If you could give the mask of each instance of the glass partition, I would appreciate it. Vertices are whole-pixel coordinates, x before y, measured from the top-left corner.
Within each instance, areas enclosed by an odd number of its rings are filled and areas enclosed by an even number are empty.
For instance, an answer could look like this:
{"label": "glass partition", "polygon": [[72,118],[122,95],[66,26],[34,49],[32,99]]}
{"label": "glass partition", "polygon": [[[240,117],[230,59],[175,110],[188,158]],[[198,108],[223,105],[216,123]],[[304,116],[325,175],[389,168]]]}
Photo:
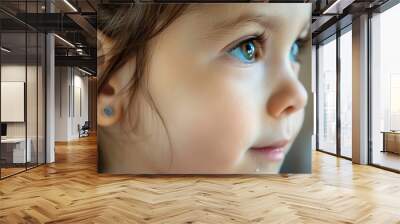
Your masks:
{"label": "glass partition", "polygon": [[2,50],[1,63],[1,113],[2,135],[1,146],[2,168],[1,173],[3,178],[4,177],[20,172],[26,169],[26,161],[30,161],[31,152],[29,146],[27,152],[27,143],[26,136],[27,132],[26,117],[26,82],[27,68],[26,63],[27,59],[26,36],[26,32],[16,32],[14,33],[1,33],[1,42],[2,48],[8,51]]}
{"label": "glass partition", "polygon": [[45,46],[46,42],[44,33],[38,33],[38,62],[37,69],[38,67],[37,84],[38,95],[37,99],[38,103],[37,110],[37,126],[38,130],[37,139],[37,148],[38,146],[37,155],[37,161],[39,165],[45,163],[45,157],[46,159],[45,150],[45,95],[46,91],[45,90],[46,85],[45,82],[46,81],[45,76],[45,63],[46,57]]}
{"label": "glass partition", "polygon": [[340,151],[341,155],[348,158],[352,158],[352,31],[350,25],[344,32],[340,37],[340,119],[341,123],[340,126],[340,144]]}
{"label": "glass partition", "polygon": [[399,61],[400,43],[400,33],[397,27],[400,20],[400,4],[399,4],[382,13],[374,15],[371,19],[372,39],[372,55],[371,92],[370,105],[371,103],[370,119],[371,123],[370,128],[372,144],[371,160],[372,164],[395,170],[400,171],[400,102],[399,98],[400,94],[400,65]]}
{"label": "glass partition", "polygon": [[37,92],[38,91],[37,84],[38,68],[37,64],[38,60],[37,51],[37,45],[38,37],[36,32],[28,32],[27,35],[28,40],[27,43],[28,60],[27,63],[27,97],[26,101],[27,105],[26,109],[27,111],[27,135],[28,151],[30,149],[30,157],[27,164],[28,168],[32,167],[37,165],[37,147],[38,149],[37,140],[37,115],[37,104],[38,106],[37,97],[38,99]]}
{"label": "glass partition", "polygon": [[[2,135],[0,147],[0,177],[1,179],[37,166],[37,165],[45,163],[45,60],[46,56],[45,47],[45,35],[35,28],[28,25],[12,16],[14,14],[7,14],[0,11],[0,43],[1,49],[0,66],[1,96],[0,100],[1,122],[1,131]],[[17,16],[23,16],[25,12],[32,13],[38,13],[43,7],[44,1],[1,1],[0,6],[9,9],[14,7]]]}
{"label": "glass partition", "polygon": [[331,40],[321,44],[318,49],[318,96],[318,140],[317,138],[318,145],[318,149],[327,152],[336,154],[336,92],[336,79],[337,75],[336,70],[336,38],[332,36]]}

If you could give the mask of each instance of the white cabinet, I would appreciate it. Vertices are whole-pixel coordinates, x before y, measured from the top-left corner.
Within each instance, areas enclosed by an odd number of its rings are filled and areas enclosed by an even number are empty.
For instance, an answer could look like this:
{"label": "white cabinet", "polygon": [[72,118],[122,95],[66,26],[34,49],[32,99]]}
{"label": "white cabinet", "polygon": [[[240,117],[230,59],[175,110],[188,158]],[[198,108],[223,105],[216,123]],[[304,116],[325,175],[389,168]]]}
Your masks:
{"label": "white cabinet", "polygon": [[[32,152],[31,154],[32,143],[31,139],[29,138],[28,137],[26,142],[25,141],[25,138],[8,138],[6,139],[2,139],[1,142],[2,145],[7,145],[7,147],[12,147],[12,162],[15,163],[20,163],[31,162]],[[28,143],[27,144],[26,151],[25,150],[25,143]]]}

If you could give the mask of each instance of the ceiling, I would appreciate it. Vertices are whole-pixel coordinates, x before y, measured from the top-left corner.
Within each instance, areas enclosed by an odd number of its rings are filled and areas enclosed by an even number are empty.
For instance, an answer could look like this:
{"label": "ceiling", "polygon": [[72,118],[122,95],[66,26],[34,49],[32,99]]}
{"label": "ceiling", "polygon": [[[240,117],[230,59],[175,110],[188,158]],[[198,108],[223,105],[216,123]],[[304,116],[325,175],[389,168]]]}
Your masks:
{"label": "ceiling", "polygon": [[[69,65],[78,66],[95,74],[97,65],[96,60],[96,25],[97,7],[96,0],[48,0],[47,6],[45,1],[32,1],[0,0],[0,19],[2,34],[2,45],[11,50],[9,53],[2,52],[2,55],[7,54],[7,60],[16,62],[24,60],[26,56],[28,60],[37,57],[36,51],[40,51],[44,46],[40,43],[38,50],[36,36],[44,32],[51,32],[56,34],[55,43],[56,65]],[[24,33],[27,32],[26,39]],[[69,44],[62,40],[66,40]]]}
{"label": "ceiling", "polygon": [[369,11],[373,12],[375,10],[390,0],[309,0],[305,2],[310,2],[313,4],[312,19],[312,25],[311,29],[313,38],[313,45],[333,35],[338,29],[342,29],[347,26],[351,24],[353,18],[358,16]]}
{"label": "ceiling", "polygon": [[[81,66],[95,72],[97,67],[96,58],[96,32],[98,3],[121,3],[134,2],[132,0],[48,0],[47,9],[45,0],[34,1],[0,0],[0,21],[2,33],[2,45],[13,51],[7,56],[21,57],[27,53],[29,59],[31,54],[36,52],[36,42],[33,35],[28,35],[27,41],[25,38],[25,31],[32,32],[55,32],[60,38],[55,38],[56,65],[72,65]],[[273,2],[307,2],[312,3],[312,34],[314,43],[331,35],[338,28],[337,24],[344,26],[351,23],[352,17],[364,12],[378,7],[389,0],[298,0],[287,1],[273,0]],[[26,40],[28,44],[27,50],[25,50],[25,42]],[[155,2],[167,2],[160,0],[152,0]],[[262,0],[252,0],[252,2],[261,2]],[[141,0],[144,2],[149,2],[149,0]],[[179,0],[174,0],[174,2],[179,2]],[[340,19],[341,23],[337,23]],[[66,40],[69,44],[62,40]]]}

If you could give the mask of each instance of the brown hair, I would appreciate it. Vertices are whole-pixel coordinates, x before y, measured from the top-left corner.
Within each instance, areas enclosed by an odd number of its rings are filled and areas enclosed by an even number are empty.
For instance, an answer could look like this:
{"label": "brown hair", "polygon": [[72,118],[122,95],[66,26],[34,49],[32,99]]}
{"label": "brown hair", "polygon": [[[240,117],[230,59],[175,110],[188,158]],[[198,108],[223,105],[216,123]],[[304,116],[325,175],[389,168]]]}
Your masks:
{"label": "brown hair", "polygon": [[[136,67],[133,75],[126,87],[130,99],[128,107],[134,102],[138,90],[144,83],[144,75],[146,72],[146,65],[149,58],[148,46],[148,42],[160,33],[184,12],[188,5],[186,4],[157,4],[131,3],[129,4],[108,4],[100,5],[99,9],[98,28],[102,34],[111,40],[112,44],[111,48],[106,55],[98,55],[98,64],[104,66],[101,72],[98,76],[98,93],[102,91],[113,74],[125,64],[130,59],[135,56],[136,58]],[[150,94],[146,90],[145,94],[149,99],[150,105],[156,112],[165,126],[165,124]],[[138,124],[137,117],[134,122],[129,122],[135,130]],[[128,118],[131,113],[125,113]],[[147,90],[147,88],[142,89]]]}
{"label": "brown hair", "polygon": [[[131,84],[136,84],[136,81],[142,76],[145,63],[146,50],[148,41],[164,30],[170,24],[178,17],[182,14],[187,5],[183,4],[140,4],[133,3],[129,4],[109,4],[100,6],[100,16],[98,22],[98,29],[107,37],[111,39],[113,44],[108,56],[109,59],[106,63],[107,65],[98,80],[99,91],[106,82],[107,82],[111,75],[127,62],[128,59],[134,56],[137,56],[137,68]],[[98,58],[99,63],[104,63],[104,55],[100,55]]]}

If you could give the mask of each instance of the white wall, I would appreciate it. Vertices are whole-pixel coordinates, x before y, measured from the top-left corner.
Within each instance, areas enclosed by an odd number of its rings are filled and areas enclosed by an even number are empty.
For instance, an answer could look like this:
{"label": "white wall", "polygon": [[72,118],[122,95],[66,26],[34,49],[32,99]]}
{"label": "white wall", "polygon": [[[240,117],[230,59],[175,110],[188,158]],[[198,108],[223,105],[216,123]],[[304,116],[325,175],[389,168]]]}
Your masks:
{"label": "white wall", "polygon": [[[1,81],[18,81],[25,82],[25,72],[26,74],[25,68],[26,70],[25,65],[16,65],[18,64],[13,65],[9,64],[11,65],[2,65],[1,68]],[[25,137],[25,123],[23,122],[14,122],[10,123],[7,123],[7,137]],[[6,110],[6,108],[1,108],[1,110]],[[32,69],[28,67],[28,70]]]}
{"label": "white wall", "polygon": [[69,108],[68,102],[69,98],[68,93],[69,80],[68,71],[68,67],[56,67],[55,70],[55,141],[68,141],[68,106]]}
{"label": "white wall", "polygon": [[[27,120],[22,122],[7,122],[7,138],[25,138],[25,134],[29,140],[30,139],[32,155],[32,161],[35,162],[37,157],[40,163],[44,163],[44,147],[45,143],[44,136],[45,132],[44,127],[45,123],[44,116],[44,84],[43,80],[44,76],[41,65],[37,67],[32,65],[25,66],[25,64],[3,64],[1,67],[1,82],[22,82],[26,83],[26,107],[22,106],[22,114],[26,112]],[[2,107],[1,110],[9,110],[11,109]],[[2,95],[2,98],[7,96]]]}
{"label": "white wall", "polygon": [[56,75],[55,108],[55,121],[56,125],[55,138],[56,141],[67,141],[79,138],[78,128],[78,124],[82,126],[88,119],[88,78],[82,75],[85,75],[75,68],[69,67],[56,67]]}
{"label": "white wall", "polygon": [[[28,65],[26,69],[25,65],[11,64],[8,65],[6,64],[1,66],[1,81],[9,82],[14,81],[22,82],[26,82],[25,77],[27,68],[28,75],[35,74],[36,76],[36,67]],[[25,137],[25,122],[7,122],[7,137]],[[36,103],[36,88],[27,88],[27,103],[32,105],[26,105],[36,108],[37,104]],[[35,126],[34,128],[36,131],[36,121],[37,117],[36,113],[27,113],[27,118],[28,122],[33,122],[34,120],[35,124],[28,124],[28,128]],[[36,80],[33,80],[28,76],[28,80],[30,85],[36,86]],[[7,108],[1,108],[1,110],[7,110]],[[31,107],[29,111],[33,111]],[[28,129],[28,137],[30,132]],[[34,104],[30,103],[34,102]]]}
{"label": "white wall", "polygon": [[72,98],[75,101],[72,103],[74,106],[72,109],[72,125],[71,136],[73,136],[73,138],[77,138],[79,134],[77,128],[78,124],[83,125],[85,121],[88,121],[88,78],[82,76],[81,77],[82,73],[75,73],[79,70],[74,70],[74,83],[73,81],[74,90]]}

